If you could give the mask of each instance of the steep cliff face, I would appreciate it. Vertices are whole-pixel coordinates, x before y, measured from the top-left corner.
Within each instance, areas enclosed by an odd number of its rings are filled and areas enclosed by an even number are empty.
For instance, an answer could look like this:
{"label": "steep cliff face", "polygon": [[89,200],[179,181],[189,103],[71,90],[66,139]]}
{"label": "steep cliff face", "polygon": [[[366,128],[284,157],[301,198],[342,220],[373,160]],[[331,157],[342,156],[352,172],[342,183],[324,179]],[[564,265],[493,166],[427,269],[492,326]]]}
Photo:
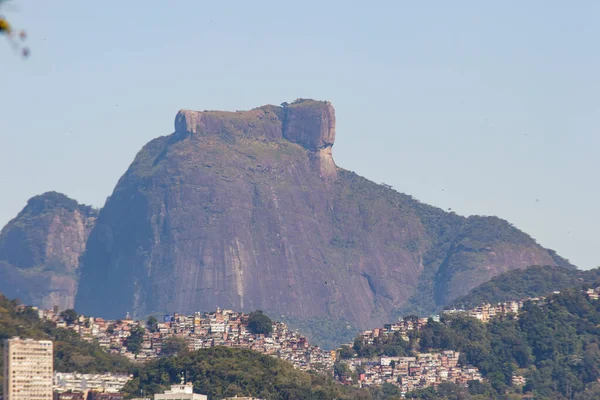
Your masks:
{"label": "steep cliff face", "polygon": [[95,221],[97,212],[89,207],[80,205],[75,201],[57,192],[49,192],[30,199],[24,209],[0,231],[0,292],[11,298],[18,298],[25,303],[47,308],[51,308],[55,305],[62,309],[74,307],[75,294],[77,289],[79,257],[84,251],[87,238]]}
{"label": "steep cliff face", "polygon": [[325,318],[349,321],[354,327],[363,328],[389,321],[400,308],[417,304],[424,309],[432,309],[505,270],[536,264],[555,264],[550,253],[507,223],[496,218],[464,218],[427,205],[335,166],[331,152],[335,137],[335,115],[331,104],[303,99],[285,107],[265,106],[246,112],[180,111],[175,118],[175,133],[151,141],[137,155],[99,215],[82,258],[82,271],[76,306],[79,312],[114,318],[122,317],[128,311],[137,316],[160,312],[188,312],[211,309],[218,306],[249,311],[260,308],[274,316],[288,316],[296,319]]}

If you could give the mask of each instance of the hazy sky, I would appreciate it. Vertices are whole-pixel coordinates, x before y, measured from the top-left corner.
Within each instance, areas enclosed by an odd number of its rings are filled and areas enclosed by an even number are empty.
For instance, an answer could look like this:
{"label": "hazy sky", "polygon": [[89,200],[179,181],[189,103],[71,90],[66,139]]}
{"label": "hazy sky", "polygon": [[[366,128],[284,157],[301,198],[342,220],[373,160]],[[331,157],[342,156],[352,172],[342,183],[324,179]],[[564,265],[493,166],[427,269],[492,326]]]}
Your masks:
{"label": "hazy sky", "polygon": [[600,166],[600,51],[600,1],[511,1],[495,2],[461,1],[416,2],[400,1],[152,1],[12,0],[19,10],[3,9],[17,27],[27,28],[31,58],[23,61],[0,36],[0,226],[16,215],[30,196],[54,189],[90,205],[102,206],[140,147],[152,138],[172,132],[173,119],[179,108],[238,110],[307,97],[332,101],[337,113],[337,135],[333,154],[337,164],[378,182],[384,182],[427,203],[464,214],[497,215],[509,221],[584,269],[600,265],[600,237],[596,225],[600,220],[598,173]]}

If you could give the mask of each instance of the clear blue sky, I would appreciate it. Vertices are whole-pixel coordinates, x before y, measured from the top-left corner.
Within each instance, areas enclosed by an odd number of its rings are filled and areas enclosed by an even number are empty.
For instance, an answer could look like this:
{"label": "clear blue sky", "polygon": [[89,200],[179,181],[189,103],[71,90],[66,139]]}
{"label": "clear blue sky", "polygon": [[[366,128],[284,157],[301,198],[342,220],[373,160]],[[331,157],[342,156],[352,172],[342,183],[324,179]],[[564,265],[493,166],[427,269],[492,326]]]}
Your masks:
{"label": "clear blue sky", "polygon": [[30,196],[54,189],[85,203],[100,207],[143,144],[155,137],[171,133],[175,114],[179,108],[236,110],[308,97],[333,101],[338,122],[334,156],[337,164],[378,182],[385,182],[428,203],[463,214],[496,215],[506,219],[584,269],[600,265],[600,237],[596,225],[600,220],[598,173],[600,169],[600,50],[600,1],[526,1],[481,2],[475,1],[412,2],[404,1],[152,1],[12,0],[19,10],[2,10],[17,26],[28,29],[31,58],[23,61],[3,39],[0,44],[0,226],[16,215]]}

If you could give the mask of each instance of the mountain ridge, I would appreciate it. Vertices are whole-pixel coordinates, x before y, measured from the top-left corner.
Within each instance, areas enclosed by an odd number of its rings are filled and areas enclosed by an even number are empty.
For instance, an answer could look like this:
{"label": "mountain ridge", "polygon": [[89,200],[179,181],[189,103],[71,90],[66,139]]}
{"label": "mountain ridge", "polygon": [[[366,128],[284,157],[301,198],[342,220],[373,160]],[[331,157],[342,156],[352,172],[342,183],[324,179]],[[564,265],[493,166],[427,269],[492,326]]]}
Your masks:
{"label": "mountain ridge", "polygon": [[489,303],[493,304],[508,301],[516,301],[539,296],[546,296],[555,291],[577,288],[585,284],[591,285],[600,278],[600,268],[588,270],[576,270],[559,266],[531,266],[521,270],[512,270],[497,276],[486,282],[474,288],[465,295],[456,299],[448,306],[462,308],[470,308]]}

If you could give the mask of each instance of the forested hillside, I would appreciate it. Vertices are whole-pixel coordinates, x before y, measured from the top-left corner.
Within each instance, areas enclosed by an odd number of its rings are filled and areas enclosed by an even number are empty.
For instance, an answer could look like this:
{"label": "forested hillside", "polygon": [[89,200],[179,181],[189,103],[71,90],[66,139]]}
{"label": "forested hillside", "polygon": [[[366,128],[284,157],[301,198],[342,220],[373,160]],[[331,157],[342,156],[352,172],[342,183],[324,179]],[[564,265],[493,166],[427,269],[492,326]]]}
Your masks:
{"label": "forested hillside", "polygon": [[[600,376],[600,300],[590,300],[580,288],[565,289],[561,294],[549,297],[547,302],[541,303],[527,302],[517,318],[496,319],[486,325],[472,318],[458,316],[444,317],[440,323],[431,320],[419,333],[419,345],[421,352],[433,349],[451,349],[461,351],[461,360],[478,367],[491,386],[487,391],[493,389],[494,398],[519,398],[530,393],[537,399],[587,399],[598,398],[598,380]],[[523,388],[511,386],[512,375],[524,376],[527,382]]]}
{"label": "forested hillside", "polygon": [[585,284],[591,284],[600,278],[600,268],[589,270],[579,270],[555,266],[532,266],[525,269],[511,270],[488,281],[471,290],[468,294],[457,299],[449,308],[472,308],[485,303],[495,303],[514,300],[518,300],[530,297],[543,296],[553,292]]}
{"label": "forested hillside", "polygon": [[188,381],[193,382],[195,392],[208,395],[210,400],[236,396],[253,396],[268,400],[275,399],[373,399],[369,391],[346,387],[334,383],[332,379],[294,369],[292,365],[276,358],[248,350],[216,347],[151,362],[141,367],[136,371],[134,379],[126,385],[125,391],[132,396],[142,391],[147,395],[160,392],[175,382],[179,382],[182,372],[186,375]]}

